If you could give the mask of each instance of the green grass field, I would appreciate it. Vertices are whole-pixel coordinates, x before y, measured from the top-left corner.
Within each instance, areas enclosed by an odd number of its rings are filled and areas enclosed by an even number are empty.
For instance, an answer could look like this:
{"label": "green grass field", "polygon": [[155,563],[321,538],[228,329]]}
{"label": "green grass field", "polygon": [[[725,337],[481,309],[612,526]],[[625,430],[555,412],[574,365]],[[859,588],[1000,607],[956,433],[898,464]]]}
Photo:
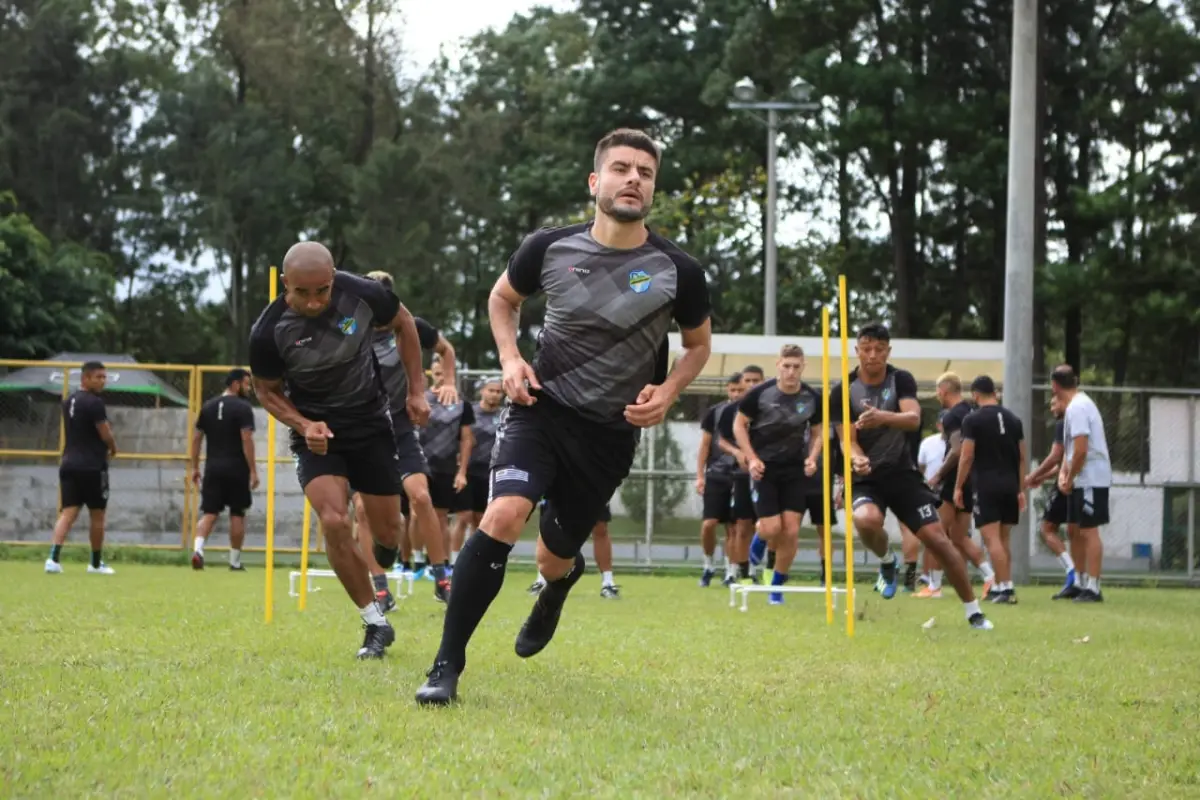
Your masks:
{"label": "green grass field", "polygon": [[361,640],[357,615],[335,581],[324,581],[303,614],[287,596],[286,569],[278,572],[275,623],[263,625],[263,575],[126,564],[111,578],[87,575],[77,562],[62,576],[44,576],[38,562],[0,563],[0,797],[731,797],[1200,797],[1199,593],[1110,588],[1104,607],[1051,604],[1047,587],[1026,589],[1020,606],[992,610],[996,631],[971,632],[956,601],[881,600],[861,588],[857,636],[848,642],[842,615],[827,628],[820,596],[789,597],[785,607],[771,607],[758,595],[747,615],[730,609],[725,589],[698,589],[693,578],[629,577],[621,601],[601,600],[595,573],[577,587],[555,642],[537,658],[522,662],[511,649],[527,608],[530,573],[514,572],[475,639],[456,708],[418,710],[411,699],[436,648],[442,614],[426,582],[390,616],[400,636],[384,663],[357,663],[352,657]]}

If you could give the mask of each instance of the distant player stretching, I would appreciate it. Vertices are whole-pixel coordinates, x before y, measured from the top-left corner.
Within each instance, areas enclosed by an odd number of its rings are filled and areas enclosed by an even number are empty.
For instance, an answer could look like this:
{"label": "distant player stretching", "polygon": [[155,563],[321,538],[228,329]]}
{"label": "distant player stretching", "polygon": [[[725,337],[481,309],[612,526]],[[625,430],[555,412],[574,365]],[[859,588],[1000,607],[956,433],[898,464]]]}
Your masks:
{"label": "distant player stretching", "polygon": [[[516,655],[525,658],[538,654],[553,638],[568,593],[581,576],[585,565],[580,550],[616,489],[629,474],[641,429],[660,423],[680,393],[704,367],[711,350],[710,307],[704,272],[697,262],[669,241],[648,231],[643,221],[650,211],[659,163],[659,149],[644,132],[622,129],[606,135],[597,146],[589,186],[598,210],[593,222],[537,231],[524,239],[489,298],[489,317],[503,368],[503,388],[512,401],[499,428],[491,469],[490,501],[479,526],[458,556],[441,644],[426,683],[416,693],[418,704],[447,704],[455,699],[471,636],[502,586],[507,558],[539,498],[546,497],[537,546],[538,570],[547,580],[515,642]],[[538,292],[546,294],[545,321],[533,367],[524,361],[517,347],[517,314],[524,299]],[[673,318],[681,327],[684,353],[667,376],[667,333]]]}
{"label": "distant player stretching", "polygon": [[422,424],[430,412],[425,398],[420,346],[413,317],[393,293],[375,281],[335,271],[330,251],[316,242],[295,244],[284,257],[283,272],[284,294],[265,309],[251,330],[250,359],[255,391],[265,410],[292,430],[291,446],[299,482],[323,526],[329,562],[361,614],[367,631],[358,658],[380,658],[396,636],[376,602],[367,566],[354,543],[348,511],[350,489],[359,492],[376,541],[374,555],[384,570],[394,565],[398,540],[402,477],[387,396],[372,349],[375,328],[390,324],[396,335],[399,353],[408,377],[407,410],[414,423]]}

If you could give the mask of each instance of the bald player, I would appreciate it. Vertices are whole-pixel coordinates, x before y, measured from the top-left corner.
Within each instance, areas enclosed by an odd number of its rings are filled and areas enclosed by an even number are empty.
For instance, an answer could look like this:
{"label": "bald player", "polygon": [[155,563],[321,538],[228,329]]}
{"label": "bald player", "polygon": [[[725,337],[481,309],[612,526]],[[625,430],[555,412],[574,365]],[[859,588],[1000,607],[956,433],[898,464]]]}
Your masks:
{"label": "bald player", "polygon": [[283,261],[283,295],[266,307],[252,328],[249,348],[254,387],[259,401],[269,414],[292,430],[291,447],[299,483],[323,526],[328,560],[361,615],[367,633],[357,658],[381,658],[396,636],[376,602],[366,564],[353,539],[348,508],[351,489],[359,493],[375,539],[374,558],[387,570],[396,558],[403,474],[396,448],[389,402],[372,348],[376,328],[387,326],[396,334],[400,358],[408,378],[405,407],[413,424],[422,424],[428,417],[419,339],[414,319],[395,295],[380,283],[335,270],[330,252],[317,242],[294,244]]}

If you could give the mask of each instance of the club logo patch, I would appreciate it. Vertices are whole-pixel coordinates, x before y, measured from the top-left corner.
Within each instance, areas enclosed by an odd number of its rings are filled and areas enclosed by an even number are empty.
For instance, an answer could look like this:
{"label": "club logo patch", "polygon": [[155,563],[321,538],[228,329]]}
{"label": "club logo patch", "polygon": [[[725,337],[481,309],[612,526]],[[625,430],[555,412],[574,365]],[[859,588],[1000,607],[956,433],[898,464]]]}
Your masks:
{"label": "club logo patch", "polygon": [[643,270],[634,270],[629,273],[629,286],[635,293],[640,294],[644,293],[650,289],[652,282],[651,276]]}
{"label": "club logo patch", "polygon": [[345,335],[353,335],[357,330],[357,320],[353,317],[346,317],[341,319],[338,325],[341,332]]}

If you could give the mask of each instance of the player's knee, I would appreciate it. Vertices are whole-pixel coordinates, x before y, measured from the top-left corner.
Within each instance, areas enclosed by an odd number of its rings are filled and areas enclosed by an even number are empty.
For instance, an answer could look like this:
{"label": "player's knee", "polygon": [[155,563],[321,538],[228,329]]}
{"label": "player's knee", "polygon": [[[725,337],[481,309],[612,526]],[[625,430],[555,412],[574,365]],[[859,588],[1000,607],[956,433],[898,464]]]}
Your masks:
{"label": "player's knee", "polygon": [[782,519],[778,516],[763,518],[759,520],[758,527],[758,532],[761,537],[769,540],[774,538],[782,532],[783,528]]}
{"label": "player's knee", "polygon": [[320,511],[319,518],[325,536],[328,540],[331,535],[341,537],[349,534],[350,528],[350,519],[348,513],[344,510],[336,508],[328,508]]}
{"label": "player's knee", "polygon": [[497,498],[489,504],[480,522],[479,529],[496,539],[510,543],[515,543],[532,511],[532,503],[527,499],[515,496]]}
{"label": "player's knee", "polygon": [[855,526],[860,529],[871,530],[878,530],[882,528],[884,523],[883,515],[879,508],[871,504],[865,504],[853,510],[853,517]]}

